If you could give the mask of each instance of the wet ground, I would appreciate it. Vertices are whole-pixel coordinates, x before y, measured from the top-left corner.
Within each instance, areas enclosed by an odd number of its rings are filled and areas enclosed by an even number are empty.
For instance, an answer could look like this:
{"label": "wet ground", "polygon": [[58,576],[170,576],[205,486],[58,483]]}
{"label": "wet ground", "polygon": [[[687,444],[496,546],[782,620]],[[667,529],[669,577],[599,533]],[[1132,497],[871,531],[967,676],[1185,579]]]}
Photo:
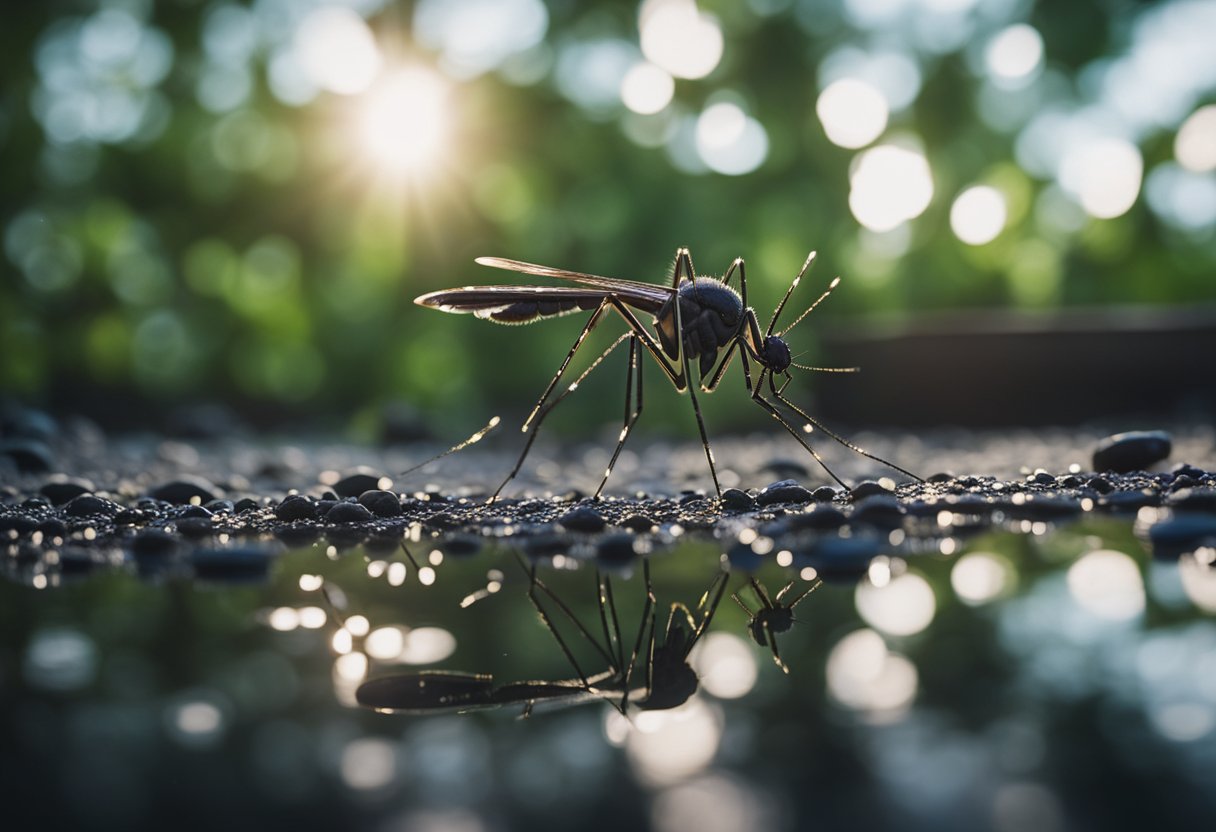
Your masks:
{"label": "wet ground", "polygon": [[[603,501],[590,501],[612,443],[538,449],[499,503],[484,503],[515,459],[510,435],[446,458],[402,479],[396,475],[443,449],[231,438],[193,441],[107,436],[82,420],[31,426],[0,446],[0,530],[7,581],[0,581],[0,759],[9,814],[47,828],[185,826],[357,826],[380,829],[643,828],[686,830],[853,828],[931,829],[1204,828],[1216,814],[1210,783],[1216,748],[1216,444],[1208,425],[1149,424],[1160,431],[1111,439],[1102,428],[990,433],[856,434],[862,446],[926,478],[919,483],[838,447],[823,450],[849,490],[832,481],[796,444],[769,433],[714,442],[725,498],[715,500],[700,445],[640,442],[621,457]],[[459,716],[427,694],[421,716],[377,714],[356,701],[367,678],[436,682],[435,670],[485,675],[465,704],[500,708]],[[686,659],[700,680],[695,693],[667,708],[646,710],[644,677],[660,663],[630,656],[653,637],[660,655],[687,610],[694,628],[712,607],[717,613]],[[587,704],[520,720],[538,680],[567,681]],[[763,608],[798,602],[790,625],[757,626]],[[598,687],[576,680],[606,672]],[[643,689],[626,704],[623,687]]]}

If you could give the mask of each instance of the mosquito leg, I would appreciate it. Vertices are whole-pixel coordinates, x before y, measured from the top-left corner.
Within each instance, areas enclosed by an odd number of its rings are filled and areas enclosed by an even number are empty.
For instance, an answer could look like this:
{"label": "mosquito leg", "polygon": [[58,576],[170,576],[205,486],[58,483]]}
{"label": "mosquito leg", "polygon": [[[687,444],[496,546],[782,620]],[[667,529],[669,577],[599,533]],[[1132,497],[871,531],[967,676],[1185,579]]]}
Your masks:
{"label": "mosquito leg", "polygon": [[765,609],[773,609],[774,605],[765,587],[753,576],[750,580],[753,589]]}
{"label": "mosquito leg", "polygon": [[701,385],[702,390],[707,393],[713,392],[721,382],[737,348],[739,343],[737,338],[730,344],[717,366],[710,374],[710,381],[707,383],[703,381]]}
{"label": "mosquito leg", "polygon": [[[710,446],[704,421],[694,387],[690,383],[688,389],[706,457],[717,496],[721,499],[722,491],[717,475],[714,456]],[[687,360],[685,360],[685,371],[686,375],[690,372]]]}
{"label": "mosquito leg", "polygon": [[554,638],[584,687],[589,690],[590,686],[586,675],[557,629],[549,615],[541,603],[536,593],[537,588],[543,586],[536,577],[536,570],[534,566],[528,571],[530,576],[529,599],[541,618],[545,626]]}
{"label": "mosquito leg", "polygon": [[732,594],[731,597],[742,610],[749,619],[749,621],[755,618],[755,614],[751,610],[740,597],[737,592]]}
{"label": "mosquito leg", "polygon": [[549,413],[580,385],[582,381],[626,336],[622,336],[603,353],[580,375],[578,379],[561,392],[553,402],[548,401],[561,377],[565,373],[570,361],[584,341],[587,335],[602,319],[602,312],[610,306],[610,302],[606,300],[595,312],[576,341],[543,395],[524,424],[521,430],[529,434],[524,446],[512,470],[487,501],[489,503],[495,502],[503,490],[518,474],[538,434],[540,426]]}
{"label": "mosquito leg", "polygon": [[[818,580],[810,587],[797,596],[787,607],[791,610],[804,599],[813,592],[821,587],[823,584],[823,580]],[[792,586],[792,581],[790,585]]]}
{"label": "mosquito leg", "polygon": [[776,604],[780,605],[784,597],[794,585],[794,581],[790,580],[781,590],[780,589],[774,598]]}
{"label": "mosquito leg", "polygon": [[[619,673],[624,669],[624,660],[619,623],[617,616],[610,578],[603,575],[597,569],[598,603],[600,621],[606,645],[611,653],[615,645],[616,654],[612,663],[612,669]],[[611,630],[608,624],[611,618]]]}
{"label": "mosquito leg", "polygon": [[641,651],[647,628],[649,622],[650,638],[646,661],[645,682],[648,692],[651,685],[651,667],[653,660],[655,629],[655,612],[657,604],[652,587],[648,560],[644,560],[643,569],[646,597],[642,615],[640,620],[637,638],[625,673],[624,688],[628,691],[631,678],[638,657]]}
{"label": "mosquito leg", "polygon": [[782,395],[781,391],[777,389],[770,376],[770,387],[776,400],[787,407],[808,423],[821,431],[842,445],[857,453],[910,477],[917,482],[925,482],[920,477],[889,461],[868,452],[828,428]]}
{"label": "mosquito leg", "polygon": [[770,626],[765,625],[765,628],[775,663],[784,673],[789,674],[789,669],[780,656],[776,637]]}
{"label": "mosquito leg", "polygon": [[[642,365],[639,360],[639,347],[636,335],[627,332],[624,337],[630,337],[630,349],[626,385],[625,415],[617,445],[606,469],[602,480],[593,497],[598,498],[614,468],[630,432],[640,417],[643,405]],[[636,386],[636,409],[632,406]]]}
{"label": "mosquito leg", "polygon": [[[693,639],[693,643],[699,640],[708,627],[713,618],[728,583],[729,573],[720,571],[701,598],[697,606],[698,612],[703,612],[701,621],[697,624]],[[707,605],[705,604],[712,592],[713,600]],[[713,591],[716,585],[716,592]]]}
{"label": "mosquito leg", "polygon": [[832,478],[845,489],[849,488],[848,484],[833,472],[820,455],[806,440],[770,402],[763,398],[762,388],[768,369],[762,369],[754,385],[750,377],[749,364],[744,353],[743,360],[745,375],[745,380],[748,385],[752,400],[768,412],[820,465]]}

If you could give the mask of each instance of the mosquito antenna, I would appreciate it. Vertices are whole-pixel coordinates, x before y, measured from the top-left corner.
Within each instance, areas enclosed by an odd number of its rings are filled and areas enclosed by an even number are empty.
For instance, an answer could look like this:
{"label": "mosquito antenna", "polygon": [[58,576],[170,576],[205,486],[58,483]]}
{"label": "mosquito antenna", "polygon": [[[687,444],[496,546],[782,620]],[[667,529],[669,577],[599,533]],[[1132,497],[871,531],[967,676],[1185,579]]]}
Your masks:
{"label": "mosquito antenna", "polygon": [[831,373],[855,373],[860,371],[861,367],[834,368],[802,365],[792,361],[790,366],[792,366],[802,370],[809,371]]}
{"label": "mosquito antenna", "polygon": [[800,271],[791,284],[784,297],[775,309],[766,332],[766,336],[772,335],[774,328],[779,317],[790,297],[804,275],[814,260],[817,253],[813,251],[809,254]]}
{"label": "mosquito antenna", "polygon": [[400,473],[399,477],[403,477],[429,464],[478,442],[491,431],[498,426],[501,420],[497,415],[490,419],[487,425],[462,442],[431,458]]}
{"label": "mosquito antenna", "polygon": [[817,300],[813,303],[791,324],[778,334],[783,337],[799,323],[822,302],[827,298],[840,282],[840,278],[836,277],[829,285],[829,287],[821,294]]}

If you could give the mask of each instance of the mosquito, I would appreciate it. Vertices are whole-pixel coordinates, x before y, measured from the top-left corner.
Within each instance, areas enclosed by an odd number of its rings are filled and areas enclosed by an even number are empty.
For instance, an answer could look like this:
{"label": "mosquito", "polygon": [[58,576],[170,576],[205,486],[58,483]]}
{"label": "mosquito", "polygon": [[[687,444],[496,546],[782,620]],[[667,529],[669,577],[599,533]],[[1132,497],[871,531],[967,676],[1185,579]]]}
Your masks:
{"label": "mosquito", "polygon": [[[861,448],[823,425],[783,394],[791,379],[790,368],[821,372],[848,373],[858,369],[804,366],[795,362],[784,337],[833,291],[839,277],[790,325],[777,332],[777,322],[790,297],[817,255],[811,252],[763,331],[748,302],[744,259],[735,259],[722,278],[696,275],[688,248],[679,248],[677,252],[670,286],[599,276],[501,258],[478,257],[477,264],[534,276],[554,278],[579,284],[576,288],[517,285],[457,288],[429,293],[415,299],[416,304],[453,313],[467,313],[502,324],[523,324],[583,311],[592,314],[520,430],[529,435],[516,464],[488,501],[493,503],[519,472],[546,417],[612,352],[628,341],[628,356],[624,417],[617,445],[594,496],[600,495],[642,410],[642,352],[649,353],[679,393],[688,392],[716,493],[721,498],[722,490],[696,392],[712,393],[719,385],[736,352],[740,355],[746,387],[752,399],[797,440],[838,484],[847,488],[805,437],[817,429],[851,450],[920,481],[914,474]],[[622,317],[628,328],[574,381],[556,393],[560,381],[589,334],[611,312]],[[653,332],[642,323],[637,313],[652,315]],[[696,364],[699,383],[692,381],[692,364]],[[760,368],[756,379],[752,377],[751,362]],[[739,291],[729,285],[737,272]],[[777,407],[781,406],[801,421],[801,425]]]}
{"label": "mosquito", "polygon": [[747,629],[753,640],[762,647],[770,647],[776,664],[782,671],[788,674],[790,670],[780,656],[775,634],[789,631],[795,622],[793,611],[798,604],[822,585],[822,581],[818,580],[788,603],[783,603],[784,598],[794,585],[793,580],[786,584],[774,597],[770,597],[764,585],[752,576],[750,584],[759,603],[759,608],[753,612],[740,597],[738,592],[732,594],[732,598],[742,609],[748,618]]}
{"label": "mosquito", "polygon": [[[388,676],[365,681],[356,692],[357,702],[380,711],[422,714],[449,711],[463,712],[509,705],[522,705],[525,718],[539,707],[565,706],[598,699],[608,701],[624,715],[631,703],[640,710],[665,710],[680,706],[698,690],[699,680],[689,661],[689,655],[708,627],[724,593],[728,574],[719,572],[692,612],[682,603],[672,603],[662,641],[658,640],[655,616],[656,605],[647,561],[644,566],[646,598],[636,640],[627,661],[610,580],[597,573],[598,607],[604,641],[594,636],[572,611],[532,570],[529,598],[576,674],[577,678],[496,684],[493,675],[436,670]],[[595,648],[608,669],[592,675],[585,673],[539,598],[547,598]],[[631,689],[639,660],[642,664],[642,688]]]}

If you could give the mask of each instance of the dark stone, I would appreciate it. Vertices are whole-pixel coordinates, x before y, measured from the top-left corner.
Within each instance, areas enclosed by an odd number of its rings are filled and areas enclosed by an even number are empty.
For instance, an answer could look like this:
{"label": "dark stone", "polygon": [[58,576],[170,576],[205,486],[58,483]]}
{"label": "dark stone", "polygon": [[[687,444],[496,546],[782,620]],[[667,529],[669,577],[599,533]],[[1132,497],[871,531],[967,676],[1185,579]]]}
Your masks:
{"label": "dark stone", "polygon": [[723,510],[737,512],[750,511],[755,505],[755,500],[744,491],[736,488],[728,488],[722,493],[721,500],[721,506]]}
{"label": "dark stone", "polygon": [[890,496],[893,492],[877,482],[867,480],[859,483],[851,489],[850,494],[854,501],[860,500],[868,497],[885,495]]}
{"label": "dark stone", "polygon": [[67,525],[58,519],[51,519],[41,522],[37,527],[37,531],[41,532],[46,538],[62,538],[66,537],[68,530]]}
{"label": "dark stone", "polygon": [[0,441],[0,456],[8,456],[20,472],[36,472],[49,471],[53,466],[54,460],[50,448],[43,442],[33,439],[14,438],[7,440]]}
{"label": "dark stone", "polygon": [[1170,491],[1177,491],[1192,488],[1199,484],[1197,480],[1186,474],[1176,476],[1170,484]]}
{"label": "dark stone", "polygon": [[930,475],[926,480],[928,483],[939,484],[951,481],[955,479],[955,475],[950,472],[940,472]]}
{"label": "dark stone", "polygon": [[233,508],[233,513],[240,514],[249,511],[257,510],[261,507],[261,503],[257,500],[252,498],[246,497],[235,502]]}
{"label": "dark stone", "polygon": [[1086,483],[1086,486],[1101,494],[1107,494],[1114,490],[1114,486],[1105,478],[1099,476],[1090,478]]}
{"label": "dark stone", "polygon": [[1093,454],[1093,467],[1096,472],[1106,472],[1127,473],[1133,471],[1146,469],[1152,465],[1167,458],[1172,450],[1171,435],[1164,431],[1132,431],[1113,435],[1105,438],[1098,445]]}
{"label": "dark stone", "polygon": [[340,500],[339,496],[332,490],[327,489],[322,492],[319,499],[323,501],[328,501],[336,503]]}
{"label": "dark stone", "polygon": [[813,500],[813,493],[793,480],[786,479],[770,484],[760,491],[756,498],[757,505],[766,506],[782,503],[805,504]]}
{"label": "dark stone", "polygon": [[590,506],[580,506],[560,516],[557,522],[568,531],[587,532],[597,532],[603,530],[607,524],[602,514]]}
{"label": "dark stone", "polygon": [[236,547],[228,549],[198,549],[193,552],[191,559],[197,577],[204,579],[224,581],[242,581],[259,580],[266,577],[273,554],[267,549],[252,547]]}
{"label": "dark stone", "polygon": [[122,508],[111,501],[89,494],[83,494],[72,499],[63,508],[64,514],[74,517],[86,517],[102,515],[112,517]]}
{"label": "dark stone", "polygon": [[27,511],[37,511],[50,508],[50,502],[41,497],[32,497],[25,500],[20,506]]}
{"label": "dark stone", "polygon": [[639,514],[635,514],[627,517],[619,524],[624,528],[636,533],[651,533],[657,529],[657,524],[650,518]]}
{"label": "dark stone", "polygon": [[596,546],[596,556],[598,560],[607,564],[620,565],[633,561],[638,555],[636,548],[637,540],[631,533],[611,533],[601,537]]}
{"label": "dark stone", "polygon": [[1060,481],[1060,485],[1066,488],[1079,488],[1084,482],[1079,476],[1073,475],[1067,475]]}
{"label": "dark stone", "polygon": [[833,502],[839,493],[836,488],[832,486],[825,485],[817,488],[812,492],[813,499],[817,502]]}
{"label": "dark stone", "polygon": [[114,517],[114,521],[116,525],[136,525],[144,523],[148,518],[147,513],[140,509],[125,509],[118,512]]}
{"label": "dark stone", "polygon": [[235,508],[234,504],[231,500],[223,499],[217,499],[206,504],[204,507],[213,513],[233,513]]}
{"label": "dark stone", "polygon": [[323,517],[334,507],[341,501],[335,499],[321,499],[314,503],[315,514],[319,517]]}
{"label": "dark stone", "polygon": [[332,486],[337,496],[342,497],[357,497],[366,491],[378,489],[383,475],[362,467],[345,476]]}
{"label": "dark stone", "polygon": [[1171,494],[1167,503],[1178,512],[1204,512],[1216,514],[1216,489],[1203,488],[1205,489],[1185,489],[1177,491]]}
{"label": "dark stone", "polygon": [[310,500],[302,495],[288,495],[274,510],[276,518],[285,521],[307,520],[315,518],[317,511],[316,505]]}
{"label": "dark stone", "polygon": [[1056,485],[1056,477],[1046,472],[1037,472],[1029,478],[1029,481],[1035,484],[1042,485]]}
{"label": "dark stone", "polygon": [[1193,551],[1200,546],[1211,545],[1216,539],[1216,517],[1205,513],[1180,513],[1171,519],[1153,524],[1148,530],[1148,537],[1155,558],[1173,559],[1182,554]]}
{"label": "dark stone", "polygon": [[182,517],[176,521],[176,526],[179,533],[186,537],[203,537],[212,534],[215,530],[210,516],[191,516],[187,517]]}
{"label": "dark stone", "polygon": [[289,547],[302,547],[312,544],[320,538],[321,530],[315,525],[300,525],[280,526],[274,530],[274,536]]}
{"label": "dark stone", "polygon": [[808,530],[823,531],[837,529],[844,525],[847,521],[846,515],[840,510],[830,505],[821,505],[808,512],[791,515],[785,519],[786,530],[793,531]]}
{"label": "dark stone", "polygon": [[203,506],[192,506],[187,507],[178,514],[178,518],[206,518],[210,519],[212,516],[212,512]]}
{"label": "dark stone", "polygon": [[1202,479],[1206,476],[1207,472],[1188,463],[1181,463],[1173,468],[1173,473],[1177,476],[1188,476],[1198,481]]}
{"label": "dark stone", "polygon": [[864,498],[856,502],[855,507],[850,518],[851,523],[861,523],[881,528],[893,529],[902,526],[904,511],[896,497],[888,495],[876,495]]}
{"label": "dark stone", "polygon": [[200,504],[210,502],[218,498],[216,486],[205,479],[191,475],[182,475],[176,480],[163,484],[152,489],[148,492],[148,496],[154,499],[178,505],[189,504],[197,500]]}
{"label": "dark stone", "polygon": [[96,490],[92,482],[78,478],[65,478],[50,481],[43,485],[39,492],[54,505],[61,505],[78,496],[90,493]]}
{"label": "dark stone", "polygon": [[135,535],[130,544],[130,548],[133,555],[138,558],[155,557],[164,557],[173,553],[178,545],[176,538],[172,535],[159,529],[144,529]]}
{"label": "dark stone", "polygon": [[35,519],[18,515],[0,517],[0,532],[16,532],[19,536],[31,533],[37,529],[39,523]]}
{"label": "dark stone", "polygon": [[334,505],[325,515],[326,522],[337,524],[360,523],[373,519],[372,513],[364,506],[356,502],[341,502]]}
{"label": "dark stone", "polygon": [[378,517],[393,517],[398,516],[402,513],[402,509],[399,497],[393,492],[382,490],[368,490],[359,495],[358,502]]}

